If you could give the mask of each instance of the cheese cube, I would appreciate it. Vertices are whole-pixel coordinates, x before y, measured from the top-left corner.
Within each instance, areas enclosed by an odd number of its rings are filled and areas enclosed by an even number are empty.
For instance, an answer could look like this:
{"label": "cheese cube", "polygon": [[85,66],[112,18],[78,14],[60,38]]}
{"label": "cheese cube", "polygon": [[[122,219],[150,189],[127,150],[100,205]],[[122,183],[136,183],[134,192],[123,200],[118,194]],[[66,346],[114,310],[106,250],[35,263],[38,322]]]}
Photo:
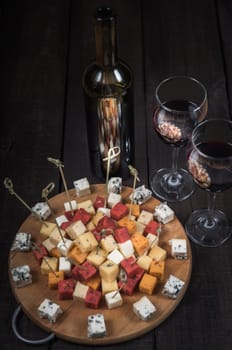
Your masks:
{"label": "cheese cube", "polygon": [[77,208],[77,202],[74,200],[72,200],[69,202],[70,201],[64,202],[64,208],[66,212],[74,210],[78,209]]}
{"label": "cheese cube", "polygon": [[80,178],[82,179],[75,180],[73,183],[76,193],[77,197],[88,195],[91,193],[90,186],[89,182],[87,178]]}
{"label": "cheese cube", "polygon": [[101,240],[101,244],[102,248],[108,252],[114,251],[113,250],[118,248],[118,245],[113,236],[114,235],[109,235],[107,236]]}
{"label": "cheese cube", "polygon": [[45,239],[42,243],[42,244],[46,249],[49,253],[50,254],[51,252],[57,245],[53,243],[50,239],[51,238],[49,238]]}
{"label": "cheese cube", "polygon": [[73,242],[72,240],[65,238],[64,237],[64,242],[62,239],[57,245],[57,247],[60,252],[62,256],[67,256],[69,251],[72,247],[74,243]]}
{"label": "cheese cube", "polygon": [[124,257],[118,249],[113,250],[109,255],[108,253],[107,259],[115,263],[115,264],[119,264],[124,258]]}
{"label": "cheese cube", "polygon": [[135,250],[136,254],[140,256],[144,254],[148,249],[149,245],[149,243],[146,237],[145,237],[139,233],[135,232],[137,233],[133,233],[131,237],[131,240]]}
{"label": "cheese cube", "polygon": [[102,211],[98,211],[93,217],[92,220],[92,224],[93,222],[94,226],[97,226],[99,222],[99,221],[104,215]]}
{"label": "cheese cube", "polygon": [[66,231],[69,237],[73,240],[74,240],[80,235],[85,232],[86,232],[86,227],[82,222],[81,220],[77,220],[71,224],[66,228]]}
{"label": "cheese cube", "polygon": [[146,271],[148,271],[150,268],[150,266],[152,262],[152,258],[146,255],[142,256],[140,256],[137,261],[137,264]]}
{"label": "cheese cube", "polygon": [[88,286],[84,284],[79,281],[77,281],[73,294],[73,299],[75,299],[83,301],[85,300],[89,287]]}
{"label": "cheese cube", "polygon": [[118,194],[120,194],[122,189],[122,178],[120,177],[112,177],[109,179],[108,186],[108,192],[112,192]]}
{"label": "cheese cube", "polygon": [[56,224],[54,223],[50,223],[52,222],[45,221],[42,225],[40,231],[40,235],[42,239],[43,240],[47,239],[50,235],[52,231],[56,228]]}
{"label": "cheese cube", "polygon": [[101,285],[101,279],[99,275],[100,274],[95,274],[95,275],[83,283],[92,289],[95,290],[99,290]]}
{"label": "cheese cube", "polygon": [[131,240],[128,240],[122,243],[118,243],[119,248],[121,252],[126,258],[132,256],[134,253],[134,248]]}
{"label": "cheese cube", "polygon": [[79,202],[78,205],[78,209],[82,209],[81,208],[86,210],[90,215],[94,215],[95,214],[95,210],[93,204],[91,200],[85,200],[87,201]]}
{"label": "cheese cube", "polygon": [[55,227],[51,233],[49,237],[52,243],[56,245],[62,240],[62,236],[64,239],[65,233],[65,231],[61,229],[58,229],[58,227]]}
{"label": "cheese cube", "polygon": [[157,206],[156,207],[154,213],[154,217],[160,222],[164,224],[165,224],[173,220],[174,218],[174,211],[165,203],[161,203]]}
{"label": "cheese cube", "polygon": [[123,301],[121,295],[119,291],[114,291],[105,294],[105,300],[108,308],[111,309],[121,306],[123,303]]}
{"label": "cheese cube", "polygon": [[130,257],[123,260],[120,264],[120,265],[124,270],[126,273],[128,277],[132,277],[136,275],[140,270],[140,268],[135,259],[134,256],[130,256]]}
{"label": "cheese cube", "polygon": [[156,245],[158,245],[159,241],[159,240],[158,236],[157,236],[152,233],[148,233],[146,237],[148,241],[149,245],[148,247],[149,249]]}
{"label": "cheese cube", "polygon": [[129,213],[131,210],[131,215],[132,215],[137,218],[138,216],[139,218],[140,212],[140,205],[131,203],[127,203],[126,206],[128,207]]}
{"label": "cheese cube", "polygon": [[148,255],[149,256],[153,259],[157,261],[161,261],[166,259],[167,255],[167,251],[160,247],[156,245],[152,247]]}
{"label": "cheese cube", "polygon": [[43,259],[41,265],[41,274],[44,275],[48,275],[49,272],[57,271],[58,267],[58,259],[55,257],[43,257]]}
{"label": "cheese cube", "polygon": [[97,212],[100,212],[104,214],[105,216],[110,217],[111,213],[111,209],[110,208],[100,207],[97,209]]}
{"label": "cheese cube", "polygon": [[149,275],[150,274],[156,277],[159,281],[163,281],[164,280],[165,268],[165,261],[154,261],[154,259],[151,263],[149,271]]}
{"label": "cheese cube", "polygon": [[97,314],[93,315],[89,315],[88,318],[88,337],[91,338],[95,338],[104,337],[106,334],[106,329],[105,325],[104,316],[101,314]]}
{"label": "cheese cube", "polygon": [[140,205],[144,203],[151,198],[152,194],[152,192],[143,185],[135,189],[134,194],[132,191],[132,194],[130,196],[130,200],[134,201],[132,202]]}
{"label": "cheese cube", "polygon": [[101,265],[100,265],[99,269],[99,273],[101,277],[105,280],[109,282],[115,281],[119,272],[119,266],[113,262],[109,260],[107,260]]}
{"label": "cheese cube", "polygon": [[173,239],[169,241],[169,242],[171,246],[171,255],[175,258],[180,260],[187,259],[187,246],[186,239]]}
{"label": "cheese cube", "polygon": [[31,234],[29,233],[20,232],[16,234],[13,244],[11,248],[12,251],[29,251],[31,247]]}
{"label": "cheese cube", "polygon": [[139,284],[139,291],[146,294],[152,295],[154,290],[157,283],[157,279],[156,277],[151,275],[145,272]]}
{"label": "cheese cube", "polygon": [[44,301],[39,305],[38,309],[38,313],[40,318],[47,318],[51,323],[55,323],[57,319],[58,316],[63,312],[59,305],[53,302],[49,299],[44,299]]}
{"label": "cheese cube", "polygon": [[163,291],[162,289],[162,294],[163,294],[173,299],[176,299],[178,296],[184,285],[184,282],[178,278],[172,275],[170,275],[164,286]]}
{"label": "cheese cube", "polygon": [[112,281],[108,281],[102,278],[101,281],[102,294],[105,295],[106,293],[118,290],[118,286],[117,281],[116,279]]}
{"label": "cheese cube", "polygon": [[87,257],[87,261],[91,263],[93,266],[98,267],[105,261],[108,253],[107,251],[101,248],[97,247],[97,248],[90,252],[88,256]]}
{"label": "cheese cube", "polygon": [[16,267],[11,270],[11,273],[13,281],[14,282],[16,287],[18,288],[23,287],[27,285],[32,283],[32,277],[30,273],[30,267],[27,265],[22,265],[17,267]]}
{"label": "cheese cube", "polygon": [[49,272],[48,275],[48,287],[51,289],[57,289],[58,287],[58,283],[59,281],[64,279],[64,271],[58,271],[54,273],[53,272]]}
{"label": "cheese cube", "polygon": [[82,252],[86,253],[91,251],[98,246],[98,243],[92,232],[86,232],[81,235],[75,240],[75,244],[79,247]]}
{"label": "cheese cube", "polygon": [[71,273],[71,263],[67,257],[60,257],[59,260],[59,271],[63,271],[65,275],[65,276],[69,276]]}
{"label": "cheese cube", "polygon": [[120,202],[119,202],[113,206],[111,210],[111,217],[115,220],[119,220],[123,218],[123,217],[128,215],[128,209],[126,205]]}
{"label": "cheese cube", "polygon": [[97,269],[87,261],[86,261],[81,265],[75,266],[72,270],[72,275],[74,279],[79,280],[82,282],[88,281],[90,279],[97,274]]}
{"label": "cheese cube", "polygon": [[141,299],[134,303],[133,304],[133,310],[138,317],[143,320],[146,321],[152,318],[153,317],[155,312],[156,312],[156,308],[146,296],[143,296]]}
{"label": "cheese cube", "polygon": [[78,246],[74,245],[69,251],[68,253],[68,257],[71,262],[75,265],[77,265],[81,264],[86,260],[88,253],[83,253]]}
{"label": "cheese cube", "polygon": [[141,223],[146,226],[147,225],[153,220],[153,215],[152,213],[145,210],[142,210],[140,215],[139,216],[137,220],[140,224]]}
{"label": "cheese cube", "polygon": [[118,221],[118,225],[121,227],[127,227],[129,233],[131,234],[136,231],[136,220],[135,222],[134,217],[131,216],[131,218],[128,216],[126,216],[124,217]]}
{"label": "cheese cube", "polygon": [[108,202],[107,200],[108,206],[109,208],[113,208],[117,203],[121,202],[122,198],[122,196],[121,195],[116,193],[110,192],[108,198]]}
{"label": "cheese cube", "polygon": [[96,309],[100,307],[99,306],[101,301],[102,294],[101,292],[97,290],[93,290],[90,288],[88,288],[88,290],[84,302],[85,300],[85,305],[88,307]]}
{"label": "cheese cube", "polygon": [[56,222],[59,227],[61,227],[63,223],[64,224],[69,222],[69,221],[65,215],[61,215],[57,217],[56,218]]}
{"label": "cheese cube", "polygon": [[73,299],[73,294],[76,282],[72,279],[71,278],[69,279],[62,280],[58,282],[58,298],[61,300],[66,300]]}
{"label": "cheese cube", "polygon": [[36,213],[42,220],[46,220],[51,214],[51,210],[46,202],[38,202],[40,203],[36,203],[32,208],[32,211]]}

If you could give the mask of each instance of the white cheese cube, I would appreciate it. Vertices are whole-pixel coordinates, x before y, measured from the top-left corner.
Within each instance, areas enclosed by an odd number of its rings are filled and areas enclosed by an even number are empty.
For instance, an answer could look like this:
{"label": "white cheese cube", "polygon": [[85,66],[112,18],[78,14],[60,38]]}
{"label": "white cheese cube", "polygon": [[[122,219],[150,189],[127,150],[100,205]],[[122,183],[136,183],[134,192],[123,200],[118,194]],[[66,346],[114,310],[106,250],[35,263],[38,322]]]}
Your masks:
{"label": "white cheese cube", "polygon": [[171,239],[169,242],[169,243],[171,246],[171,255],[175,258],[180,260],[187,259],[187,246],[186,239]]}
{"label": "white cheese cube", "polygon": [[152,192],[143,185],[135,189],[134,194],[132,191],[132,194],[130,196],[130,200],[133,200],[133,203],[141,205],[142,204],[151,198],[152,194]]}
{"label": "white cheese cube", "polygon": [[153,215],[152,213],[145,210],[142,210],[137,220],[140,223],[146,226],[148,224],[153,220]]}
{"label": "white cheese cube", "polygon": [[57,245],[53,243],[50,239],[51,238],[49,238],[45,239],[42,243],[42,244],[50,254],[51,250],[52,252],[52,248],[53,250]]}
{"label": "white cheese cube", "polygon": [[78,205],[78,209],[82,208],[86,210],[90,215],[95,215],[95,210],[93,204],[91,200],[87,200],[85,201],[79,202]]}
{"label": "white cheese cube", "polygon": [[64,274],[67,276],[69,276],[71,272],[71,264],[70,260],[66,257],[59,257],[59,271],[64,271]]}
{"label": "white cheese cube", "polygon": [[121,306],[123,303],[123,301],[121,295],[119,291],[111,291],[113,292],[106,293],[105,296],[105,300],[108,308],[111,309]]}
{"label": "white cheese cube", "polygon": [[56,221],[58,226],[60,227],[63,223],[69,222],[69,221],[65,215],[61,215],[57,217],[56,216]]}
{"label": "white cheese cube", "polygon": [[88,318],[88,337],[91,338],[95,338],[104,337],[106,334],[106,328],[104,318],[105,317],[101,314],[97,314],[93,315],[89,315]]}
{"label": "white cheese cube", "polygon": [[109,192],[108,201],[108,207],[111,208],[117,204],[117,203],[121,202],[122,198],[123,197],[119,194],[111,192],[110,194]]}
{"label": "white cheese cube", "polygon": [[105,237],[106,238],[101,239],[101,244],[102,248],[106,250],[108,252],[110,252],[118,248],[118,245],[113,236],[114,235],[109,235]]}
{"label": "white cheese cube", "polygon": [[20,232],[16,234],[14,242],[11,248],[12,251],[29,251],[31,247],[31,234],[29,233]]}
{"label": "white cheese cube", "polygon": [[122,243],[118,243],[119,248],[121,252],[124,256],[125,257],[127,258],[133,255],[134,253],[134,248],[131,240],[128,240]]}
{"label": "white cheese cube", "polygon": [[162,294],[163,294],[173,299],[176,299],[184,285],[184,282],[178,278],[172,275],[170,275],[164,286],[163,291],[162,289]]}
{"label": "white cheese cube", "polygon": [[12,269],[11,272],[12,278],[17,288],[19,288],[32,283],[32,277],[30,273],[30,267],[27,265],[22,265]]}
{"label": "white cheese cube", "polygon": [[143,320],[146,321],[152,318],[155,312],[156,312],[156,308],[146,296],[143,296],[140,300],[134,303],[133,304],[133,310],[138,317]]}
{"label": "white cheese cube", "polygon": [[35,212],[41,219],[45,220],[51,215],[51,211],[47,203],[45,202],[38,202],[40,203],[36,203],[32,208],[33,212]]}
{"label": "white cheese cube", "polygon": [[101,207],[97,209],[97,212],[101,212],[106,216],[110,217],[111,215],[111,210],[108,208]]}
{"label": "white cheese cube", "polygon": [[88,291],[89,287],[87,285],[80,283],[82,282],[77,281],[74,291],[73,295],[73,299],[78,299],[82,301],[84,301]]}
{"label": "white cheese cube", "polygon": [[64,201],[64,205],[65,211],[69,212],[68,211],[76,210],[77,208],[77,202],[75,200],[71,200],[71,204],[69,201],[65,202]]}
{"label": "white cheese cube", "polygon": [[109,255],[108,253],[107,259],[110,260],[116,264],[119,264],[123,259],[124,261],[124,257],[118,249],[113,250]]}
{"label": "white cheese cube", "polygon": [[57,245],[57,247],[61,254],[66,257],[69,251],[72,247],[74,243],[73,242],[73,241],[66,238],[64,238],[64,242],[62,239]]}
{"label": "white cheese cube", "polygon": [[161,203],[157,206],[156,207],[154,213],[154,218],[155,216],[156,220],[164,224],[165,224],[173,220],[174,218],[174,211],[165,203]]}
{"label": "white cheese cube", "polygon": [[83,178],[78,180],[77,180],[73,182],[74,187],[76,192],[77,197],[88,195],[91,193],[90,186],[89,182],[87,178]]}
{"label": "white cheese cube", "polygon": [[122,178],[120,177],[112,177],[109,179],[108,186],[108,192],[112,192],[118,194],[120,194],[122,189]]}
{"label": "white cheese cube", "polygon": [[38,313],[40,318],[47,318],[51,323],[55,323],[57,319],[58,316],[63,312],[59,305],[55,303],[48,299],[44,299],[44,301],[39,305],[38,309]]}

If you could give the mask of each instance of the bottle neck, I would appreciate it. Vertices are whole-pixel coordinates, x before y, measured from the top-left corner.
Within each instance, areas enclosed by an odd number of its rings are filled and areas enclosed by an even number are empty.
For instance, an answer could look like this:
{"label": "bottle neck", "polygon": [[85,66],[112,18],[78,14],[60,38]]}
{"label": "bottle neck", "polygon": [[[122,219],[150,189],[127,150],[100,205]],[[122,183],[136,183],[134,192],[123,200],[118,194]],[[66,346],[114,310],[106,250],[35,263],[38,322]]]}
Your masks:
{"label": "bottle neck", "polygon": [[95,20],[95,29],[96,51],[96,63],[99,65],[104,67],[115,66],[117,59],[116,34],[115,29],[115,19],[112,15],[112,11],[108,8],[104,9],[105,8],[99,8]]}

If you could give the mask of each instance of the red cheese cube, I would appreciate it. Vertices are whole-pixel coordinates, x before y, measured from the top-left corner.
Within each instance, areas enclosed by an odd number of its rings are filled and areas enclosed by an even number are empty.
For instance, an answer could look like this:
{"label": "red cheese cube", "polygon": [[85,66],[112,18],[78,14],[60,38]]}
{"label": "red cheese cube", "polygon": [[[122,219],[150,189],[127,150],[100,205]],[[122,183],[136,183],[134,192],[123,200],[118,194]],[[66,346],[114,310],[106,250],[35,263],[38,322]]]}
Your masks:
{"label": "red cheese cube", "polygon": [[134,277],[129,277],[126,282],[120,281],[118,283],[119,289],[124,293],[127,295],[131,296],[134,292],[138,284],[138,280]]}
{"label": "red cheese cube", "polygon": [[85,300],[85,305],[88,307],[96,309],[99,308],[99,307],[101,300],[102,293],[101,292],[97,290],[93,290],[92,288],[89,288],[86,295]]}
{"label": "red cheese cube", "polygon": [[61,229],[65,231],[68,226],[73,222],[69,221],[67,222],[63,222],[60,227],[61,227]]}
{"label": "red cheese cube", "polygon": [[154,221],[152,221],[148,224],[146,226],[143,233],[145,237],[146,236],[147,236],[148,233],[151,233],[155,235],[159,235],[158,234],[157,230],[159,229],[159,224],[158,222],[153,220]]}
{"label": "red cheese cube", "polygon": [[114,231],[117,226],[114,220],[113,220],[107,216],[103,216],[99,221],[97,227],[96,225],[96,229],[99,233],[100,232],[105,229],[111,230],[111,235],[113,230]]}
{"label": "red cheese cube", "polygon": [[127,241],[128,240],[130,240],[130,236],[129,231],[127,227],[120,227],[115,230],[115,232],[114,237],[118,244],[119,243],[123,243]]}
{"label": "red cheese cube", "polygon": [[112,229],[103,229],[102,231],[98,232],[96,229],[95,227],[95,229],[91,231],[94,235],[98,242],[102,241],[100,240],[102,239],[109,235],[112,235]]}
{"label": "red cheese cube", "polygon": [[75,286],[75,281],[72,279],[65,279],[67,280],[62,280],[58,282],[58,296],[60,300],[64,300],[71,299],[73,298],[73,294]]}
{"label": "red cheese cube", "polygon": [[121,266],[125,271],[128,277],[131,277],[135,275],[139,272],[141,268],[137,263],[134,257],[130,256],[132,257],[130,257],[126,259],[122,260],[120,264]]}
{"label": "red cheese cube", "polygon": [[98,196],[97,196],[93,204],[94,208],[96,209],[104,207],[105,203],[105,198]]}
{"label": "red cheese cube", "polygon": [[71,220],[73,219],[76,212],[76,210],[72,211],[74,212],[70,211],[66,211],[64,214],[69,221],[73,221]]}
{"label": "red cheese cube", "polygon": [[42,244],[38,244],[36,248],[32,251],[35,258],[39,263],[41,266],[42,261],[44,256],[48,256],[49,255],[47,250],[46,249]]}
{"label": "red cheese cube", "polygon": [[116,220],[119,220],[125,216],[128,215],[129,211],[128,207],[124,204],[120,202],[119,201],[116,205],[115,204],[111,210],[111,217]]}
{"label": "red cheese cube", "polygon": [[76,266],[72,269],[72,277],[76,279],[76,280],[80,280],[82,282],[88,281],[91,278],[97,273],[97,269],[87,261],[86,260],[83,264]]}
{"label": "red cheese cube", "polygon": [[91,214],[87,212],[84,208],[81,208],[77,210],[73,218],[72,217],[72,222],[76,222],[75,221],[81,220],[84,225],[88,223],[91,219]]}

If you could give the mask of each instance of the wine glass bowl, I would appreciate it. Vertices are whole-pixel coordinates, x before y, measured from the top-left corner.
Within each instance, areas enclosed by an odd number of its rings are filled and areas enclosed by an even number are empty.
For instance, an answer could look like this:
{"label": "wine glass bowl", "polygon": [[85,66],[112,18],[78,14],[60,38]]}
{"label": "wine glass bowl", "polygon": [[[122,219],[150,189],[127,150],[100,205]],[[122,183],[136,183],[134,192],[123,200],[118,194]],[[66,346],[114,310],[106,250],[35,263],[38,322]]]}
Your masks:
{"label": "wine glass bowl", "polygon": [[232,232],[230,224],[225,214],[220,210],[214,209],[214,203],[217,192],[222,192],[232,187],[232,122],[224,119],[207,120],[199,124],[194,130],[192,136],[192,140],[188,158],[188,169],[197,185],[208,192],[208,208],[194,211],[186,223],[186,232],[192,241],[200,245],[209,247],[222,245],[226,240],[230,238]]}
{"label": "wine glass bowl", "polygon": [[186,145],[190,138],[192,131],[197,124],[205,118],[208,106],[207,99],[207,93],[205,87],[197,80],[191,77],[179,76],[164,79],[157,87],[155,93],[155,106],[152,118],[154,130],[163,141],[172,147],[172,168],[164,168],[159,170],[151,177],[150,184],[153,191],[158,198],[168,201],[180,201],[186,199],[193,193],[194,187],[194,183],[188,172],[184,169],[178,169],[177,165],[179,150]]}

